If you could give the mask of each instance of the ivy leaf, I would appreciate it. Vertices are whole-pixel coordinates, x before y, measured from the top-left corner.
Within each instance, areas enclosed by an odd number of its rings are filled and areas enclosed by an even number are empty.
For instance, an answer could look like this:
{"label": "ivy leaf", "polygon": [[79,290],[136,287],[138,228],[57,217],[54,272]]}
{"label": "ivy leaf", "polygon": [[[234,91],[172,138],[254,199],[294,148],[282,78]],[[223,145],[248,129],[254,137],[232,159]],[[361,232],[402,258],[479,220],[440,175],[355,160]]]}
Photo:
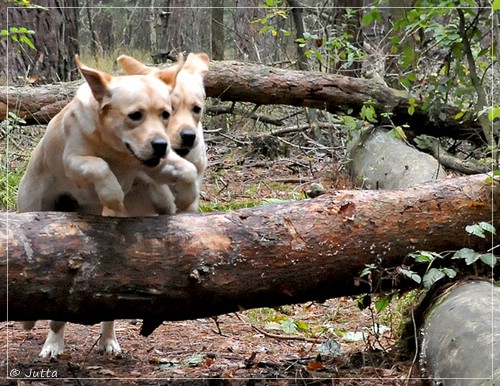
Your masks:
{"label": "ivy leaf", "polygon": [[289,334],[293,334],[297,333],[297,326],[294,320],[292,319],[287,318],[280,323],[280,329],[284,332]]}
{"label": "ivy leaf", "polygon": [[500,0],[493,0],[493,11],[497,11],[500,10]]}
{"label": "ivy leaf", "polygon": [[440,270],[436,268],[432,268],[424,275],[423,280],[423,284],[425,289],[430,289],[432,286],[434,284],[445,277],[445,273],[444,273]]}
{"label": "ivy leaf", "polygon": [[469,265],[473,263],[479,259],[480,254],[473,250],[469,248],[463,248],[457,251],[456,251],[452,258],[453,259],[463,259],[467,265]]}
{"label": "ivy leaf", "polygon": [[480,222],[478,225],[484,230],[488,232],[489,232],[494,235],[496,234],[496,230],[494,226],[486,222]]}
{"label": "ivy leaf", "polygon": [[444,274],[451,279],[455,278],[457,274],[457,273],[454,269],[448,268],[443,268],[441,269]]}
{"label": "ivy leaf", "polygon": [[420,275],[413,271],[405,269],[400,268],[399,271],[401,274],[409,278],[419,284],[421,283],[422,279],[420,276]]}
{"label": "ivy leaf", "polygon": [[484,229],[479,226],[478,224],[473,224],[475,225],[470,225],[466,226],[465,230],[470,234],[483,238],[486,238],[485,234]]}
{"label": "ivy leaf", "polygon": [[497,260],[493,253],[484,253],[486,254],[481,254],[479,255],[479,259],[484,263],[491,267],[493,269],[496,264]]}
{"label": "ivy leaf", "polygon": [[374,264],[367,264],[363,270],[361,271],[360,276],[361,277],[363,277],[369,275],[372,271],[376,269],[376,265]]}
{"label": "ivy leaf", "polygon": [[494,226],[486,222],[480,222],[480,223],[472,225],[466,226],[466,228],[465,228],[468,233],[482,238],[486,238],[486,236],[485,232],[488,232],[492,234],[496,234],[496,230]]}
{"label": "ivy leaf", "polygon": [[357,125],[356,121],[353,117],[349,116],[343,116],[342,119],[344,125],[346,125],[349,130],[349,131],[353,131],[357,129]]}
{"label": "ivy leaf", "polygon": [[420,252],[410,254],[410,256],[414,258],[415,262],[422,263],[429,263],[433,262],[436,258],[442,258],[442,257],[439,253],[426,251],[418,251]]}

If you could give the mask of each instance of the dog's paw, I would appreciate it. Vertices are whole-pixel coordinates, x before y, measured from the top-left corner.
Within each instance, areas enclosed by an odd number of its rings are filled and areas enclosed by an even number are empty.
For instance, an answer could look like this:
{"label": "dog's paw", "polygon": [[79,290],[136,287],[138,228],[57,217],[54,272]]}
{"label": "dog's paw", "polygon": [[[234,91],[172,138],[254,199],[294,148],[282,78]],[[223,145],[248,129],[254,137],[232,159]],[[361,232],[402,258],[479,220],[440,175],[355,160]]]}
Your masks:
{"label": "dog's paw", "polygon": [[113,198],[101,197],[101,202],[103,205],[103,211],[102,215],[106,216],[119,217],[126,217],[126,210],[124,204],[124,197],[117,198]]}
{"label": "dog's paw", "polygon": [[119,344],[115,337],[113,338],[109,337],[111,338],[102,338],[99,340],[98,347],[98,351],[103,353],[106,354],[117,354],[121,353],[121,349]]}
{"label": "dog's paw", "polygon": [[63,353],[64,349],[64,338],[62,334],[52,333],[54,332],[50,331],[48,336],[40,353],[39,356],[43,358],[57,358],[57,356]]}
{"label": "dog's paw", "polygon": [[106,182],[96,181],[95,186],[96,192],[103,207],[115,216],[125,216],[125,210],[124,201],[125,195],[121,187],[117,181],[110,181]]}
{"label": "dog's paw", "polygon": [[103,207],[102,216],[111,217],[127,217],[127,212],[125,208],[118,210],[114,210],[105,206]]}
{"label": "dog's paw", "polygon": [[149,175],[157,182],[170,184],[171,183],[178,183],[191,184],[195,183],[198,175],[197,169],[194,164],[182,158],[174,152],[170,151],[164,163],[160,167],[155,169],[156,170]]}
{"label": "dog's paw", "polygon": [[179,178],[181,182],[191,184],[197,180],[198,174],[197,170],[194,164],[193,164],[189,162],[181,168],[179,174],[180,174],[180,178]]}

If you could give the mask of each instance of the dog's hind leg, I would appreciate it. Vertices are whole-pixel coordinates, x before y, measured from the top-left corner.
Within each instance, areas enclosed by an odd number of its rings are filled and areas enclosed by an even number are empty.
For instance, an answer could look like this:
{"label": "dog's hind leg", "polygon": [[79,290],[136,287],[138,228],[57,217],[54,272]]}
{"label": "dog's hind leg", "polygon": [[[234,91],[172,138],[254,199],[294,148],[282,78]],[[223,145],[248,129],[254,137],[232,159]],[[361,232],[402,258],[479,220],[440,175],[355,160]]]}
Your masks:
{"label": "dog's hind leg", "polygon": [[101,336],[99,340],[98,346],[98,350],[105,353],[110,354],[117,354],[121,352],[120,346],[116,338],[114,327],[114,321],[109,321],[105,322],[101,322]]}
{"label": "dog's hind leg", "polygon": [[64,351],[64,334],[65,322],[51,320],[49,324],[50,327],[48,335],[41,352],[40,352],[39,356],[45,358],[50,357],[55,358]]}

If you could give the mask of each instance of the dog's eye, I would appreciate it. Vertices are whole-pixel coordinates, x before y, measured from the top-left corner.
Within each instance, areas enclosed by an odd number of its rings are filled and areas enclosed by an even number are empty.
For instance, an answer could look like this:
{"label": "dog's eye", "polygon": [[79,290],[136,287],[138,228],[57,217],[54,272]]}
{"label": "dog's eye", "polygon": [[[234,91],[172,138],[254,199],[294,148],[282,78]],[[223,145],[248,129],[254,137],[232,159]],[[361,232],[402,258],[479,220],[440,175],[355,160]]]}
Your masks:
{"label": "dog's eye", "polygon": [[140,111],[136,111],[127,115],[133,121],[138,121],[142,119],[143,115],[144,114]]}
{"label": "dog's eye", "polygon": [[170,115],[170,113],[168,111],[164,110],[161,114],[162,119],[167,120],[169,119]]}
{"label": "dog's eye", "polygon": [[201,107],[196,105],[197,106],[194,106],[192,110],[194,112],[192,113],[199,114],[200,114],[202,110],[202,108]]}

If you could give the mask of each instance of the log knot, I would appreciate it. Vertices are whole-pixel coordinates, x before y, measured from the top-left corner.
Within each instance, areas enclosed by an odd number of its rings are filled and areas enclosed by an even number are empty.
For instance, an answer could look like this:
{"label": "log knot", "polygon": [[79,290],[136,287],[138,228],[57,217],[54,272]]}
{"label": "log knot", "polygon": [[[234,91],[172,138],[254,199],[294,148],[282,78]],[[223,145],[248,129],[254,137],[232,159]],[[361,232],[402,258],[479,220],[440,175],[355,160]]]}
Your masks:
{"label": "log knot", "polygon": [[71,256],[68,261],[68,267],[70,271],[76,271],[80,269],[85,261],[83,257],[80,255],[73,255],[75,256]]}
{"label": "log knot", "polygon": [[197,283],[199,285],[202,281],[202,276],[208,274],[212,272],[211,268],[207,266],[201,266],[203,267],[196,268],[191,271],[189,275],[189,280]]}

